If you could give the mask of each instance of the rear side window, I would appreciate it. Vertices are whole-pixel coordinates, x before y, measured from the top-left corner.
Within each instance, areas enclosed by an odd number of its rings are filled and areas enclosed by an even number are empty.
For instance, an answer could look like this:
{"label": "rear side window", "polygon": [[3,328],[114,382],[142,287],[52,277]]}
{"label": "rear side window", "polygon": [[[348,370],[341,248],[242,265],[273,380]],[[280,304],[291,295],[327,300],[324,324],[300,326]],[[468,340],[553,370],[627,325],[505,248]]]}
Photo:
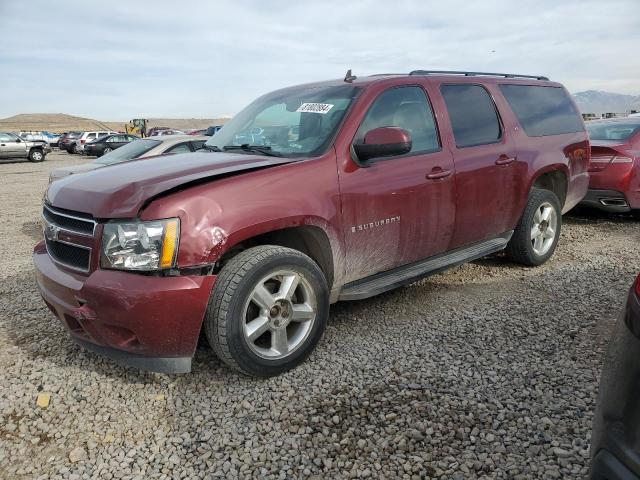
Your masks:
{"label": "rear side window", "polygon": [[500,88],[507,101],[510,105],[526,134],[531,137],[554,135],[584,131],[584,127],[580,114],[578,113],[565,90],[560,87],[517,85],[501,84]]}
{"label": "rear side window", "polygon": [[496,108],[488,92],[481,85],[461,84],[447,84],[441,86],[441,91],[445,101],[451,122],[457,148],[461,148],[493,143],[499,141],[502,135],[501,128]]}

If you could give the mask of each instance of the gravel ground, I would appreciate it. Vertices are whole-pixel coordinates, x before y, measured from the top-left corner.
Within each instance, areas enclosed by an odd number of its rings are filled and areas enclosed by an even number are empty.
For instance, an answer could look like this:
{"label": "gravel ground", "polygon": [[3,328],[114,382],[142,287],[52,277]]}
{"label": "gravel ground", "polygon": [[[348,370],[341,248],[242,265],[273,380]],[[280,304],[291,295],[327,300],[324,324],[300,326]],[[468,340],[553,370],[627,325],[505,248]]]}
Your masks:
{"label": "gravel ground", "polygon": [[[590,431],[603,346],[633,278],[640,268],[640,223],[627,217],[567,216],[558,252],[547,265],[533,269],[520,268],[496,255],[372,299],[334,305],[326,335],[308,361],[290,373],[268,380],[247,379],[225,368],[207,348],[198,349],[192,374],[177,376],[149,374],[120,367],[75,345],[37,295],[29,253],[40,236],[38,221],[42,195],[52,167],[81,163],[80,157],[52,153],[44,164],[10,163],[0,165],[0,237],[0,468],[0,478],[215,478],[219,477],[316,478],[582,478],[587,473]],[[39,394],[44,402],[48,392],[51,401],[44,409],[36,404]]]}

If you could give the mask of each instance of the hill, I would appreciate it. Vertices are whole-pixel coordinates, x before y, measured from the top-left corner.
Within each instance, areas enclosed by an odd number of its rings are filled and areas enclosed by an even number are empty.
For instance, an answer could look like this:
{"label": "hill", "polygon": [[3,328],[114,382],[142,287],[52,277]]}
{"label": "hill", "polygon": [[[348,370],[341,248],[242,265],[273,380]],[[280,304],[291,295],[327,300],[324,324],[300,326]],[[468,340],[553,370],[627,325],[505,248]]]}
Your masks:
{"label": "hill", "polygon": [[589,90],[588,91],[578,92],[572,95],[582,113],[594,113],[597,115],[604,113],[625,113],[631,110],[640,110],[640,96],[627,95],[603,91]]}
{"label": "hill", "polygon": [[[127,122],[102,121],[60,113],[54,114],[36,114],[21,114],[6,118],[0,120],[0,131],[47,131],[57,133],[69,131],[107,130],[124,131]],[[166,118],[162,119],[148,119],[148,128],[164,126],[181,130],[200,129],[213,125],[225,123],[229,119],[207,119],[197,118],[187,119]]]}

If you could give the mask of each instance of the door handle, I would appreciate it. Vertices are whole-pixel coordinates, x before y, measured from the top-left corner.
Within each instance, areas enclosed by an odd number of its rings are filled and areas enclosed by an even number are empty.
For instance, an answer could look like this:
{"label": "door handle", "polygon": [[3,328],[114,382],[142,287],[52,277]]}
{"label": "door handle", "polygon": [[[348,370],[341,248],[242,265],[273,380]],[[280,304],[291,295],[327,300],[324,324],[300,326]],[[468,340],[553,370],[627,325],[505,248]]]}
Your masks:
{"label": "door handle", "polygon": [[6,144],[2,143],[4,144],[0,144],[0,146],[6,146]]}
{"label": "door handle", "polygon": [[451,170],[433,169],[431,173],[427,174],[426,178],[430,180],[440,179],[445,178],[451,175],[452,171]]}
{"label": "door handle", "polygon": [[504,154],[503,154],[499,156],[499,157],[495,162],[496,165],[508,165],[516,161],[516,157],[510,157]]}

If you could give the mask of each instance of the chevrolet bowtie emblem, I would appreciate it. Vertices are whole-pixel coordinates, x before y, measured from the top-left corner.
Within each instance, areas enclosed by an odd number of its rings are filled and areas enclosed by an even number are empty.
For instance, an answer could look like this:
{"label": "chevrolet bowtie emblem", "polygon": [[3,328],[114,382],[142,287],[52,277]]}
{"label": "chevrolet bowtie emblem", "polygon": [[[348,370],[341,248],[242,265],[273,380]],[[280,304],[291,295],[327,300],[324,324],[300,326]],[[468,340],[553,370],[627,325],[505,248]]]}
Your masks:
{"label": "chevrolet bowtie emblem", "polygon": [[47,224],[44,229],[44,235],[47,240],[52,241],[57,241],[59,236],[60,228],[54,225],[48,224]]}

